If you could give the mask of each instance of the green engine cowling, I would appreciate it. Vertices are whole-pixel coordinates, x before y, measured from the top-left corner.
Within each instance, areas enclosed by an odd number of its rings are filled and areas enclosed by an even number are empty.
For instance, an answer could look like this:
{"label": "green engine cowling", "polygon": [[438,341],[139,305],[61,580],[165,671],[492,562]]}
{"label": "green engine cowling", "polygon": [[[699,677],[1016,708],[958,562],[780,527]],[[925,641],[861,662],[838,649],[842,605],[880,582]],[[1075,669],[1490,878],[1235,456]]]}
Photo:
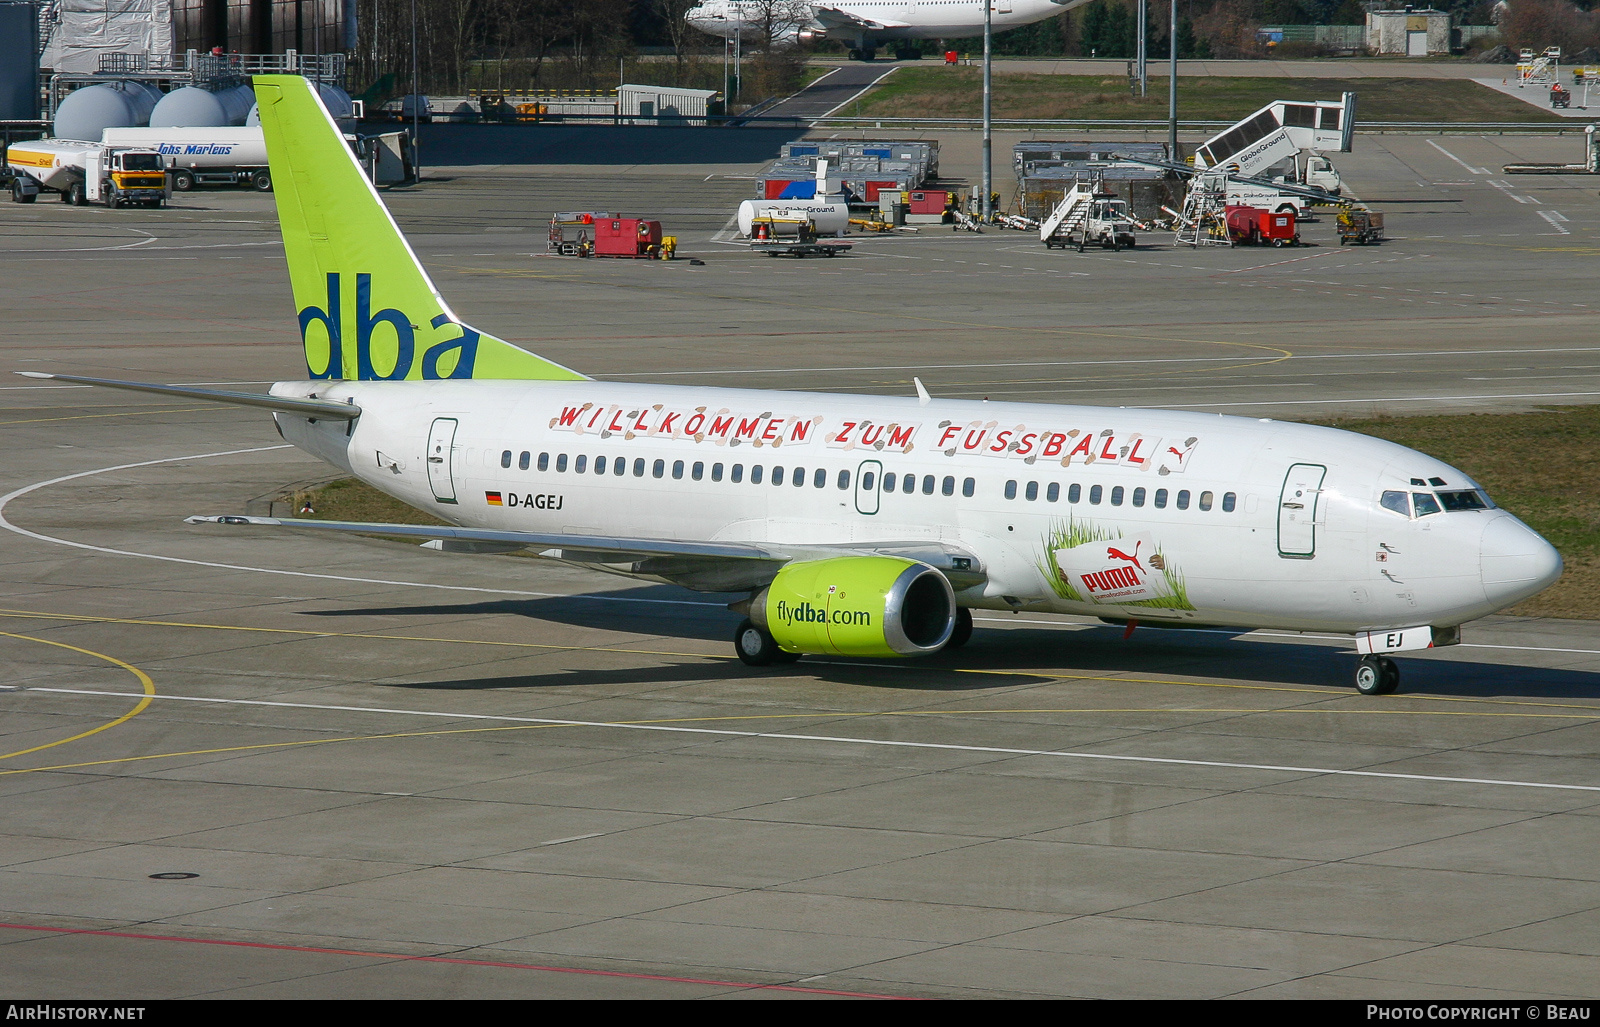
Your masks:
{"label": "green engine cowling", "polygon": [[752,598],[749,605],[749,618],[769,632],[784,652],[884,657],[921,655],[938,651],[949,640],[955,623],[956,605],[950,582],[934,567],[914,560],[885,556],[859,556],[802,562],[784,566],[770,585]]}

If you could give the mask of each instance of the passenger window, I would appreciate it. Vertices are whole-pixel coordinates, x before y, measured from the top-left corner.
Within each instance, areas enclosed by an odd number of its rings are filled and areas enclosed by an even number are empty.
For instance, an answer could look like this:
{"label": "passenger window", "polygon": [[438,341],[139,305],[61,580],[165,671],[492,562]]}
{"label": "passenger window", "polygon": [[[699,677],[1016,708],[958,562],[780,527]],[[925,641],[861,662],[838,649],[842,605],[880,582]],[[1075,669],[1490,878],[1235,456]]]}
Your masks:
{"label": "passenger window", "polygon": [[613,474],[616,476],[623,476],[626,470],[627,460],[623,457],[616,457],[613,461]]}
{"label": "passenger window", "polygon": [[1402,491],[1383,491],[1381,499],[1381,507],[1406,517],[1410,517],[1409,497],[1407,493]]}
{"label": "passenger window", "polygon": [[1204,491],[1200,494],[1198,507],[1200,511],[1210,511],[1213,504],[1213,493],[1210,491]]}
{"label": "passenger window", "polygon": [[686,463],[682,460],[675,460],[672,466],[672,476],[674,480],[681,480],[683,477]]}
{"label": "passenger window", "polygon": [[916,476],[913,474],[906,474],[902,476],[902,492],[909,495],[915,491],[916,481]]}
{"label": "passenger window", "polygon": [[511,466],[513,455],[512,451],[508,450],[502,453],[501,462],[502,468],[509,469]]}
{"label": "passenger window", "polygon": [[922,493],[925,495],[932,495],[935,488],[935,476],[931,475],[924,475],[922,483]]}
{"label": "passenger window", "polygon": [[1191,494],[1188,490],[1180,490],[1177,495],[1176,500],[1176,507],[1180,510],[1185,510],[1189,507]]}
{"label": "passenger window", "polygon": [[530,463],[530,453],[525,451],[520,454],[518,461],[518,465],[519,469],[525,471],[529,469]]}
{"label": "passenger window", "polygon": [[1082,492],[1080,484],[1075,483],[1069,486],[1068,493],[1068,499],[1069,503],[1076,504],[1080,502]]}
{"label": "passenger window", "polygon": [[1145,505],[1147,490],[1143,487],[1138,487],[1133,490],[1132,497],[1132,505],[1137,508]]}
{"label": "passenger window", "polygon": [[797,467],[793,470],[792,475],[791,484],[795,487],[803,487],[806,475],[804,468]]}
{"label": "passenger window", "polygon": [[598,475],[602,475],[606,473],[607,463],[607,458],[604,456],[596,456],[594,464],[594,472]]}
{"label": "passenger window", "polygon": [[541,452],[538,457],[537,466],[538,471],[545,472],[549,470],[549,454],[546,452]]}
{"label": "passenger window", "polygon": [[1103,496],[1103,487],[1099,485],[1095,485],[1091,487],[1089,494],[1089,502],[1094,505],[1100,504]]}
{"label": "passenger window", "polygon": [[943,478],[941,485],[941,494],[948,497],[954,495],[955,491],[955,478],[952,476],[947,476]]}
{"label": "passenger window", "polygon": [[771,480],[773,485],[780,486],[784,484],[784,468],[780,465],[774,467]]}
{"label": "passenger window", "polygon": [[1232,492],[1224,493],[1222,504],[1222,511],[1229,513],[1234,512],[1236,508],[1236,494]]}
{"label": "passenger window", "polygon": [[822,468],[818,468],[814,473],[813,482],[813,487],[820,489],[826,487],[827,474],[826,470]]}
{"label": "passenger window", "polygon": [[556,471],[564,474],[567,468],[568,459],[567,455],[563,453],[558,455],[556,462]]}
{"label": "passenger window", "polygon": [[964,479],[962,487],[962,496],[969,498],[973,497],[975,493],[975,478],[968,477]]}
{"label": "passenger window", "polygon": [[714,482],[719,482],[723,479],[724,465],[719,462],[712,465],[711,474],[711,480]]}
{"label": "passenger window", "polygon": [[1158,489],[1154,496],[1154,507],[1158,509],[1165,509],[1168,503],[1168,490],[1164,489]]}
{"label": "passenger window", "polygon": [[763,465],[752,465],[750,472],[750,482],[753,484],[761,484],[763,480],[764,469]]}
{"label": "passenger window", "polygon": [[885,492],[891,492],[895,491],[897,480],[897,476],[895,472],[885,472],[883,476],[883,487]]}
{"label": "passenger window", "polygon": [[850,486],[851,473],[847,470],[841,470],[838,475],[837,484],[837,488],[841,490],[847,490]]}
{"label": "passenger window", "polygon": [[1035,481],[1031,481],[1026,484],[1024,495],[1027,501],[1036,501],[1038,497],[1038,483]]}
{"label": "passenger window", "polygon": [[1125,489],[1121,486],[1117,486],[1112,489],[1111,496],[1111,505],[1120,507],[1123,503],[1125,495]]}
{"label": "passenger window", "polygon": [[580,455],[575,458],[574,467],[574,473],[584,473],[587,468],[587,455]]}
{"label": "passenger window", "polygon": [[731,468],[730,483],[740,483],[743,478],[743,465],[735,463]]}
{"label": "passenger window", "polygon": [[1414,504],[1416,516],[1421,517],[1439,513],[1441,509],[1437,501],[1431,493],[1413,493],[1412,497]]}
{"label": "passenger window", "polygon": [[861,480],[861,487],[863,491],[868,492],[873,491],[875,480],[874,472],[868,471],[862,473]]}
{"label": "passenger window", "polygon": [[652,477],[659,479],[663,477],[665,472],[665,460],[658,459],[653,462],[652,471]]}
{"label": "passenger window", "polygon": [[646,463],[643,458],[635,458],[633,466],[633,475],[636,477],[644,477]]}
{"label": "passenger window", "polygon": [[704,475],[705,466],[703,462],[697,461],[692,465],[691,472],[691,478],[695,481],[699,481],[703,479]]}
{"label": "passenger window", "polygon": [[1004,495],[1007,500],[1015,500],[1017,493],[1017,482],[1014,480],[1008,480],[1005,485],[1004,491]]}

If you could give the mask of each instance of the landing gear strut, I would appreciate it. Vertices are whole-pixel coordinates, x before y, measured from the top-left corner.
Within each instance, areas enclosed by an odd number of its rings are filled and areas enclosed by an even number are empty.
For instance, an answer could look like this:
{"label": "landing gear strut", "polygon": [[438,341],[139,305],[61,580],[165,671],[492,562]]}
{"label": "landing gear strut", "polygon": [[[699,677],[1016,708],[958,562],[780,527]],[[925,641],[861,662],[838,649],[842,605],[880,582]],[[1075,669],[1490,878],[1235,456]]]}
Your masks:
{"label": "landing gear strut", "polygon": [[1355,670],[1355,687],[1362,695],[1373,695],[1390,694],[1397,690],[1399,683],[1399,670],[1393,660],[1382,656],[1369,655],[1361,657]]}
{"label": "landing gear strut", "polygon": [[800,654],[786,652],[780,648],[769,632],[747,619],[739,625],[734,634],[734,642],[736,653],[741,661],[747,665],[756,667],[793,663],[800,659]]}

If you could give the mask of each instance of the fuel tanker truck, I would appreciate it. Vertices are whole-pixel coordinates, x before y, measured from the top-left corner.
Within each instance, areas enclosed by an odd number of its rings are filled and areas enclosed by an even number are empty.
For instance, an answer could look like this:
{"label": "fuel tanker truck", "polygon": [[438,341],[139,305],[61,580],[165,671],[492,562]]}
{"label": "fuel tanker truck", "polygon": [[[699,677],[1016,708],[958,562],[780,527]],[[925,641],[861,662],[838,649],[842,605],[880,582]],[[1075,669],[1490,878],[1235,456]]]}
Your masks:
{"label": "fuel tanker truck", "polygon": [[6,167],[12,177],[11,190],[13,203],[33,203],[41,191],[50,190],[60,194],[64,202],[75,206],[93,202],[113,208],[126,205],[163,206],[170,195],[164,161],[157,151],[139,147],[116,147],[94,142],[58,139],[11,143],[6,152]]}
{"label": "fuel tanker truck", "polygon": [[136,147],[157,152],[170,172],[173,191],[186,192],[201,184],[247,185],[261,192],[271,191],[272,183],[262,129],[258,126],[241,127],[158,127],[106,128],[102,142],[111,147]]}

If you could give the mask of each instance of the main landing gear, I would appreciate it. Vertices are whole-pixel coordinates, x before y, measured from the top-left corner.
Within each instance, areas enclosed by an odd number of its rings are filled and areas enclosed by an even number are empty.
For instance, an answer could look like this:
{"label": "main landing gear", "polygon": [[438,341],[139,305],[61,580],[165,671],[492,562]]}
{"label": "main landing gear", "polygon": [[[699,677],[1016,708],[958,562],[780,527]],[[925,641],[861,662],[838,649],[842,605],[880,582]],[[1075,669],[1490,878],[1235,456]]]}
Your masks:
{"label": "main landing gear", "polygon": [[739,625],[734,634],[735,650],[740,660],[748,666],[762,667],[777,664],[794,663],[800,659],[800,654],[787,652],[781,649],[771,634],[747,618]]}
{"label": "main landing gear", "polygon": [[1377,695],[1393,693],[1398,689],[1400,675],[1398,668],[1392,659],[1382,656],[1368,655],[1360,658],[1354,674],[1356,690],[1364,695]]}

